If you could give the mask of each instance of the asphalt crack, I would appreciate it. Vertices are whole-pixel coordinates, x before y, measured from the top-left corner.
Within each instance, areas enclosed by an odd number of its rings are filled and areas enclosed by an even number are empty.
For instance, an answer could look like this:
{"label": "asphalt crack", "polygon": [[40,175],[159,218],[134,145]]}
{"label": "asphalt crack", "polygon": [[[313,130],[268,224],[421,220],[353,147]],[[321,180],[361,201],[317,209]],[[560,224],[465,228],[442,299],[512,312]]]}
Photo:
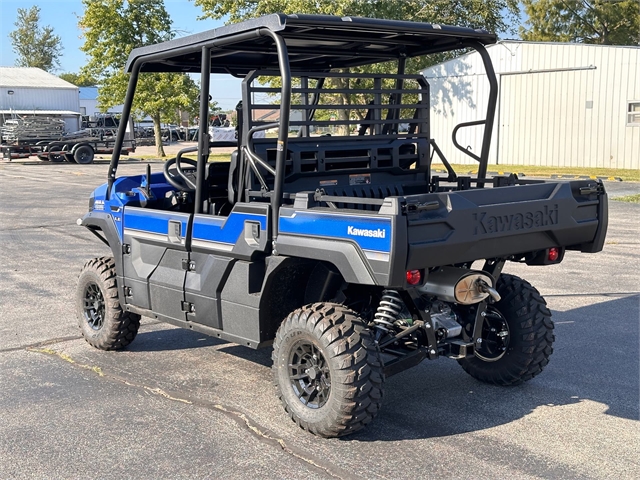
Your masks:
{"label": "asphalt crack", "polygon": [[19,346],[0,349],[0,353],[12,352],[16,351],[25,350],[32,350],[41,348],[49,345],[82,339],[82,335],[77,335],[73,336],[59,337],[37,342],[32,344],[24,345]]}
{"label": "asphalt crack", "polygon": [[76,227],[77,225],[75,222],[73,223],[56,224],[50,225],[39,225],[19,227],[9,228],[0,229],[0,232],[7,232],[27,230],[41,229],[50,228],[57,228]]}
{"label": "asphalt crack", "polygon": [[[168,400],[211,410],[222,413],[263,443],[280,449],[285,453],[291,456],[322,473],[338,479],[349,480],[363,478],[334,465],[330,466],[323,465],[322,460],[299,448],[293,446],[264,427],[244,413],[232,407],[216,402],[212,402],[187,396],[177,392],[172,392],[159,388],[133,382],[115,374],[105,372],[98,366],[80,363],[66,353],[44,347],[44,342],[30,346],[7,349],[3,351],[12,351],[25,349],[29,352],[42,354],[59,358],[74,367],[94,373],[100,378],[120,383],[141,390]],[[47,344],[60,343],[61,339],[53,339],[46,342]],[[75,340],[83,337],[65,337],[62,341]]]}

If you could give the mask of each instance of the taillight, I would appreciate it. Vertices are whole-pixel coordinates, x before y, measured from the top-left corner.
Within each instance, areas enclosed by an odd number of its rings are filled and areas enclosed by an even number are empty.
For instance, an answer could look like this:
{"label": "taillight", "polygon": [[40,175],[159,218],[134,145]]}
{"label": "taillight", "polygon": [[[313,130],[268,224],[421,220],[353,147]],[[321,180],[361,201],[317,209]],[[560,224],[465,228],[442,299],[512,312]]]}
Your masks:
{"label": "taillight", "polygon": [[554,262],[558,260],[560,255],[560,250],[556,247],[552,247],[548,249],[548,253],[547,257],[550,262]]}
{"label": "taillight", "polygon": [[422,279],[420,270],[411,270],[406,272],[406,279],[408,284],[411,285],[416,285],[420,284]]}

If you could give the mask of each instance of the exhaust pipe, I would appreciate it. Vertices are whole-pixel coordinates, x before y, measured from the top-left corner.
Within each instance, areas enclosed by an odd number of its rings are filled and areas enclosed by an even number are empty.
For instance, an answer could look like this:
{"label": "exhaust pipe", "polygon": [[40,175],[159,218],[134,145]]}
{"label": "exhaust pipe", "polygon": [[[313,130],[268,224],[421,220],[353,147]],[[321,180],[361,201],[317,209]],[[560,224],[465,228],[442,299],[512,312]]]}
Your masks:
{"label": "exhaust pipe", "polygon": [[493,278],[485,272],[465,269],[454,267],[441,267],[436,271],[430,272],[425,283],[419,290],[424,294],[434,296],[444,301],[466,305],[478,303],[491,296],[494,301],[498,302],[501,297],[495,289]]}

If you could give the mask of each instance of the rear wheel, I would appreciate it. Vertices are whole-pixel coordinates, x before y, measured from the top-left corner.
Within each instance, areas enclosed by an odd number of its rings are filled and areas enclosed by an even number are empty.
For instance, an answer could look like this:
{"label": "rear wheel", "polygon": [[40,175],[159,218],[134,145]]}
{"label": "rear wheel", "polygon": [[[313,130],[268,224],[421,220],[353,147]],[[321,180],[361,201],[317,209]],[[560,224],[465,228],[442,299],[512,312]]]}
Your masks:
{"label": "rear wheel", "polygon": [[65,156],[65,160],[70,163],[76,163],[76,161],[73,154],[71,154],[65,153],[64,156]]}
{"label": "rear wheel", "polygon": [[82,145],[75,149],[74,156],[75,161],[79,164],[89,164],[93,162],[94,158],[94,151],[92,147],[88,145]]}
{"label": "rear wheel", "polygon": [[80,328],[86,341],[94,347],[104,350],[118,350],[124,348],[135,339],[140,325],[140,316],[123,310],[119,301],[114,260],[110,257],[102,257],[90,260],[84,266],[79,277],[76,295],[76,308]]}
{"label": "rear wheel", "polygon": [[544,299],[530,283],[516,276],[503,274],[498,281],[497,290],[501,297],[500,301],[488,307],[483,321],[481,341],[477,346],[474,358],[458,360],[460,364],[467,373],[479,380],[487,383],[506,386],[520,384],[536,376],[545,368],[553,351],[552,345],[555,340],[551,315]]}
{"label": "rear wheel", "polygon": [[338,437],[356,432],[373,420],[382,405],[384,376],[379,351],[374,342],[373,335],[356,313],[339,304],[327,303],[317,303],[296,310],[285,319],[278,330],[274,344],[273,359],[273,369],[277,391],[287,413],[302,428],[323,437]]}

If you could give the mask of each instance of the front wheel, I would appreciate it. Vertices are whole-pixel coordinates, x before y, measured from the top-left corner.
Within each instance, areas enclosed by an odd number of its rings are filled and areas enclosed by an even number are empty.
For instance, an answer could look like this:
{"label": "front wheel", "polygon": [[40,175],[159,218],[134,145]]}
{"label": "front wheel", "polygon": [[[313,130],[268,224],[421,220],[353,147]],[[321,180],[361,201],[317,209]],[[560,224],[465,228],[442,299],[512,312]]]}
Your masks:
{"label": "front wheel", "polygon": [[475,357],[457,360],[465,371],[478,380],[491,384],[507,386],[520,384],[531,379],[540,373],[548,363],[553,350],[554,335],[551,314],[543,297],[530,283],[516,276],[505,274],[497,281],[497,290],[501,297],[499,302],[488,306],[483,321],[481,342],[476,343]]}
{"label": "front wheel", "polygon": [[274,342],[273,359],[273,371],[278,395],[291,418],[303,429],[323,437],[338,437],[356,432],[373,420],[382,404],[384,378],[379,350],[374,342],[373,335],[356,313],[339,304],[329,303],[318,303],[300,308],[289,315],[280,326]]}
{"label": "front wheel", "polygon": [[86,341],[94,347],[104,350],[121,350],[135,339],[140,325],[140,315],[124,311],[119,301],[115,265],[112,257],[102,257],[90,260],[84,266],[79,277],[76,295],[76,307],[79,326]]}

